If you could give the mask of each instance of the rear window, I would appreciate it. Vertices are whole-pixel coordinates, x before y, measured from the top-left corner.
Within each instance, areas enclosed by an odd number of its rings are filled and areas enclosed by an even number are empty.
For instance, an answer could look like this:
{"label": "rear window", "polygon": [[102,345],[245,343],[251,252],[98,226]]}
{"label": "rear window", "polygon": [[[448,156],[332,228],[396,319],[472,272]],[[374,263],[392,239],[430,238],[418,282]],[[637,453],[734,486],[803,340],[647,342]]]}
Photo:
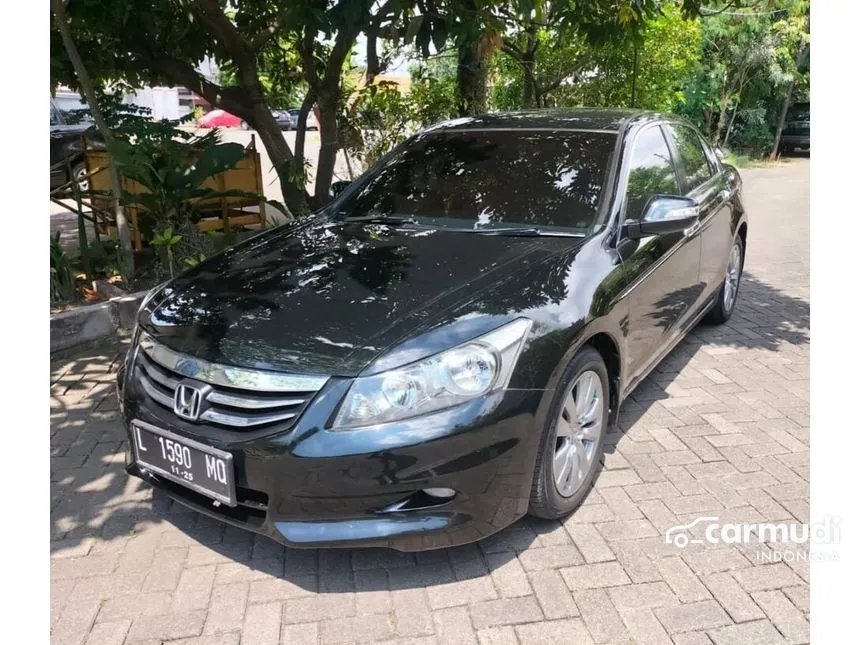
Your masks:
{"label": "rear window", "polygon": [[617,135],[603,132],[491,131],[470,131],[427,133],[403,148],[365,179],[360,189],[337,206],[351,216],[369,214],[408,216],[419,220],[431,220],[434,226],[489,228],[511,224],[564,229],[587,229],[595,224],[608,168]]}

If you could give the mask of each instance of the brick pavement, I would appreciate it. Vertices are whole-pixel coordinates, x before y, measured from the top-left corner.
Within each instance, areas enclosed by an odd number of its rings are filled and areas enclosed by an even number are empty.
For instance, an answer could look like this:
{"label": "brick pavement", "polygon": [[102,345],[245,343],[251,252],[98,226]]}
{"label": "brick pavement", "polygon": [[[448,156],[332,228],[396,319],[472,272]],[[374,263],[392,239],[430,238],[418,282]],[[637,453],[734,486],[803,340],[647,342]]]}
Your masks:
{"label": "brick pavement", "polygon": [[691,544],[683,549],[663,543],[664,530],[703,515],[717,516],[724,522],[809,521],[809,366],[808,161],[796,160],[780,168],[744,170],[746,199],[752,218],[745,280],[734,319],[723,328],[700,327],[670,355],[622,407],[620,425],[609,437],[605,468],[587,502],[565,522],[523,520],[483,542],[445,551],[409,554],[383,550],[288,551],[269,540],[219,524],[177,505],[122,472],[123,434],[118,424],[112,370],[121,346],[107,347],[53,363],[51,383],[51,626],[54,645],[184,644],[229,645],[374,643],[421,645],[459,644],[632,643],[689,645],[808,642],[809,570],[807,562],[769,562],[757,546]]}

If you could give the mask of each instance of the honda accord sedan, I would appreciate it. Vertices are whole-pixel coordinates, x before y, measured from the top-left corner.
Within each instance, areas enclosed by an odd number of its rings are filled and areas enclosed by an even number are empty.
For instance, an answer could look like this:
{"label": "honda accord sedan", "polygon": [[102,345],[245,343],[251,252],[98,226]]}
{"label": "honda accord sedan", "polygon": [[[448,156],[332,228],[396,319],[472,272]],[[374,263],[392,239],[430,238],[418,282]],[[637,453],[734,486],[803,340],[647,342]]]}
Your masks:
{"label": "honda accord sedan", "polygon": [[153,290],[146,299],[117,385],[129,438],[126,469],[187,506],[294,547],[377,546],[418,551],[466,543],[495,533],[526,514],[561,519],[582,503],[598,475],[605,439],[624,399],[699,321],[726,322],[735,308],[746,249],[747,229],[739,176],[689,123],[653,112],[573,110],[500,114],[448,121],[420,132],[388,154],[312,216],[250,238]]}

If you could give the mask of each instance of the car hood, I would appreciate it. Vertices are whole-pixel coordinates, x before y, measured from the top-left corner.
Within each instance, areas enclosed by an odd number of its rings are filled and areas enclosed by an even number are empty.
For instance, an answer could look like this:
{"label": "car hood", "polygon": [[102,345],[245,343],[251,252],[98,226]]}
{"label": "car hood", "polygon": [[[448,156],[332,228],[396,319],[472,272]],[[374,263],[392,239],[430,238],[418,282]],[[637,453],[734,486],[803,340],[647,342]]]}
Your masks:
{"label": "car hood", "polygon": [[[481,235],[435,229],[395,228],[385,225],[319,222],[264,233],[216,256],[170,282],[141,315],[141,325],[158,340],[180,352],[215,362],[294,372],[350,376],[358,374],[386,350],[431,326],[456,306],[459,319],[493,319],[488,322],[463,326],[472,338],[484,328],[503,324],[529,287],[519,283],[540,262],[579,245],[580,240],[568,238],[525,238]],[[491,285],[509,292],[502,284],[518,275],[511,287],[525,292],[521,296],[509,293],[490,315],[485,303],[463,306]]]}

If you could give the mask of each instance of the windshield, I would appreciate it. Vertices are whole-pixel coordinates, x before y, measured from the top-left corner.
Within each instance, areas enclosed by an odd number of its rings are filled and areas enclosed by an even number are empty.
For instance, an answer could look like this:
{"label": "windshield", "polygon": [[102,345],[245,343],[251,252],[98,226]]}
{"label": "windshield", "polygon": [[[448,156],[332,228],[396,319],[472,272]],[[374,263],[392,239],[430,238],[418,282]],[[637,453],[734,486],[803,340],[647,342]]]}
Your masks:
{"label": "windshield", "polygon": [[473,130],[454,132],[433,132],[421,135],[386,161],[382,166],[360,181],[362,185],[337,205],[337,210],[348,216],[379,215],[405,216],[433,226],[482,229],[522,225],[541,228],[585,231],[595,224],[606,174],[616,139],[615,133],[584,131]]}

